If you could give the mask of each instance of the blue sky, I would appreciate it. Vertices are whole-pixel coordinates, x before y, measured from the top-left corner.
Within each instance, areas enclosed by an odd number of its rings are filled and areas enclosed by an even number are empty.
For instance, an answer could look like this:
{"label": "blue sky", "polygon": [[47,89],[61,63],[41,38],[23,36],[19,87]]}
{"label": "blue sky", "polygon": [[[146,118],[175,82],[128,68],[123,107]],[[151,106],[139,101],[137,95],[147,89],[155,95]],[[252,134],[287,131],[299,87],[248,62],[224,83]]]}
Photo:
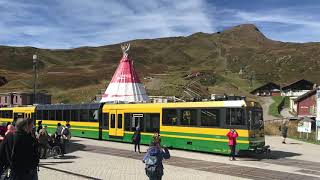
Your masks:
{"label": "blue sky", "polygon": [[31,46],[42,48],[50,48],[54,49],[71,48],[83,46],[97,46],[118,43],[130,40],[176,36],[186,36],[196,32],[214,33],[239,24],[248,23],[253,23],[269,38],[276,40],[292,42],[320,42],[320,1],[311,0],[217,0],[105,0],[0,0],[0,45]]}

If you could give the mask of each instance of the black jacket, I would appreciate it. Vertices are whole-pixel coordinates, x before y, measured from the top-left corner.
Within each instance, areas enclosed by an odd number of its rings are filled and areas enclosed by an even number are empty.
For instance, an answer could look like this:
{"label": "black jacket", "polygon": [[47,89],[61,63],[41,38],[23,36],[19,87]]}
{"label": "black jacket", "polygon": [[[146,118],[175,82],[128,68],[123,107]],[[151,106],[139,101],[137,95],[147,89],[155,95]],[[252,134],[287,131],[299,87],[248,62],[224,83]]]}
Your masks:
{"label": "black jacket", "polygon": [[10,133],[6,135],[4,139],[0,145],[0,168],[8,167],[9,166],[11,161],[11,157],[13,145],[13,141],[14,134],[12,133]]}
{"label": "black jacket", "polygon": [[[1,149],[3,149],[6,155],[5,159],[7,159],[5,161],[7,165],[11,160],[11,168],[18,173],[23,173],[36,169],[39,163],[38,143],[37,142],[31,135],[32,134],[26,134],[28,133],[22,131],[18,131],[13,135],[7,136],[5,141],[2,145]],[[15,143],[12,158],[11,156],[13,145]],[[2,153],[3,155],[2,150],[1,150],[1,155]]]}

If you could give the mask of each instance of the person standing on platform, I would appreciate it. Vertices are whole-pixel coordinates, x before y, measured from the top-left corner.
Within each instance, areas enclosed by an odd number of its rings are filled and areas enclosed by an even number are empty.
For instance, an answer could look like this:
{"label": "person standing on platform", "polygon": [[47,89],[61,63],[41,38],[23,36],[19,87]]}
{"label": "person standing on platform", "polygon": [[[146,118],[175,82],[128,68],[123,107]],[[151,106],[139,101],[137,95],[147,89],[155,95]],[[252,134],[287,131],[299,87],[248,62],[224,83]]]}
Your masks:
{"label": "person standing on platform", "polygon": [[10,175],[12,180],[38,180],[38,176],[37,169],[39,162],[38,144],[35,138],[33,138],[31,134],[34,126],[32,119],[18,119],[16,125],[17,130],[14,134],[10,133],[5,139],[0,149],[1,162],[5,162],[5,165],[10,167],[11,171],[10,170]]}
{"label": "person standing on platform", "polygon": [[62,155],[66,154],[68,148],[69,142],[70,144],[71,135],[70,128],[70,124],[68,124],[64,127],[63,128],[61,132],[61,135],[62,139],[61,137],[62,143],[61,149],[62,151]]}
{"label": "person standing on platform", "polygon": [[14,126],[10,124],[10,125],[7,126],[7,130],[5,134],[6,137],[9,133],[15,133],[16,131],[16,130]]}
{"label": "person standing on platform", "polygon": [[138,152],[141,153],[140,148],[141,134],[140,128],[138,127],[136,127],[136,129],[132,137],[132,141],[134,144],[134,150],[136,153],[137,146],[138,148]]}
{"label": "person standing on platform", "polygon": [[146,174],[149,178],[149,180],[161,180],[164,173],[163,169],[164,169],[162,161],[164,160],[162,159],[168,159],[170,158],[170,154],[168,149],[166,147],[162,148],[160,144],[157,142],[152,142],[143,159],[143,163],[145,163],[145,170]]}
{"label": "person standing on platform", "polygon": [[59,139],[60,140],[61,139],[62,131],[63,128],[60,122],[59,124],[58,122],[57,126],[55,134],[56,134],[58,140]]}
{"label": "person standing on platform", "polygon": [[40,130],[43,128],[42,123],[42,121],[38,121],[37,133],[39,134]]}
{"label": "person standing on platform", "polygon": [[231,128],[229,132],[228,132],[226,136],[227,136],[229,140],[228,144],[230,148],[231,153],[230,154],[230,160],[236,160],[235,157],[236,148],[237,142],[236,143],[238,136],[238,134],[235,129]]}
{"label": "person standing on platform", "polygon": [[161,141],[159,130],[156,130],[152,138],[152,143],[155,143],[159,145],[160,147]]}
{"label": "person standing on platform", "polygon": [[283,139],[282,143],[285,144],[286,144],[286,140],[288,132],[288,125],[287,124],[289,123],[285,122],[284,122],[281,128],[281,132]]}
{"label": "person standing on platform", "polygon": [[39,132],[38,136],[39,146],[40,144],[39,150],[40,154],[40,158],[46,159],[46,156],[47,150],[49,146],[49,136],[47,130],[47,126],[45,125]]}

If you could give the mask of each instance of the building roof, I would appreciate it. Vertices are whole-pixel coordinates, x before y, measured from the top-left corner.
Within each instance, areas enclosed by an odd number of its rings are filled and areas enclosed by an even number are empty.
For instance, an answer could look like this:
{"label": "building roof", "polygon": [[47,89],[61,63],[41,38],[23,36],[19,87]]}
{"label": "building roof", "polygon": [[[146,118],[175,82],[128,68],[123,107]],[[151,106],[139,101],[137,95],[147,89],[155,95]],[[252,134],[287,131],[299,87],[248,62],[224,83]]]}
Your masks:
{"label": "building roof", "polygon": [[255,94],[256,91],[263,90],[268,90],[270,91],[275,89],[280,90],[280,85],[278,85],[272,82],[269,82],[257,88],[250,92],[251,94]]}
{"label": "building roof", "polygon": [[290,83],[289,83],[285,85],[280,89],[284,90],[294,89],[303,90],[312,90],[315,83],[312,82],[304,79],[300,79],[300,80]]}
{"label": "building roof", "polygon": [[298,97],[296,97],[298,98],[294,100],[295,104],[297,102],[299,102],[307,98],[308,97],[312,96],[316,94],[317,89],[312,89],[314,90],[311,90],[304,94]]}

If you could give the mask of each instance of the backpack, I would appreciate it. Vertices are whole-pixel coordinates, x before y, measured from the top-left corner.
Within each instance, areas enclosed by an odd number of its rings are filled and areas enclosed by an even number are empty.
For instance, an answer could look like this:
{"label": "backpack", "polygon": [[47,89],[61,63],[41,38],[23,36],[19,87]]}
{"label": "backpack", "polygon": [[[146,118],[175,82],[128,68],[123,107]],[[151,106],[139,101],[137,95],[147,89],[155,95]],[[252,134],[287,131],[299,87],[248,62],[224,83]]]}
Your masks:
{"label": "backpack", "polygon": [[63,134],[64,138],[68,139],[72,138],[70,136],[70,130],[68,128],[64,128],[62,131],[62,136]]}
{"label": "backpack", "polygon": [[144,161],[146,166],[145,167],[146,174],[148,177],[152,177],[156,176],[160,174],[159,163],[159,154],[160,152],[156,149],[151,149],[149,153],[146,157]]}

